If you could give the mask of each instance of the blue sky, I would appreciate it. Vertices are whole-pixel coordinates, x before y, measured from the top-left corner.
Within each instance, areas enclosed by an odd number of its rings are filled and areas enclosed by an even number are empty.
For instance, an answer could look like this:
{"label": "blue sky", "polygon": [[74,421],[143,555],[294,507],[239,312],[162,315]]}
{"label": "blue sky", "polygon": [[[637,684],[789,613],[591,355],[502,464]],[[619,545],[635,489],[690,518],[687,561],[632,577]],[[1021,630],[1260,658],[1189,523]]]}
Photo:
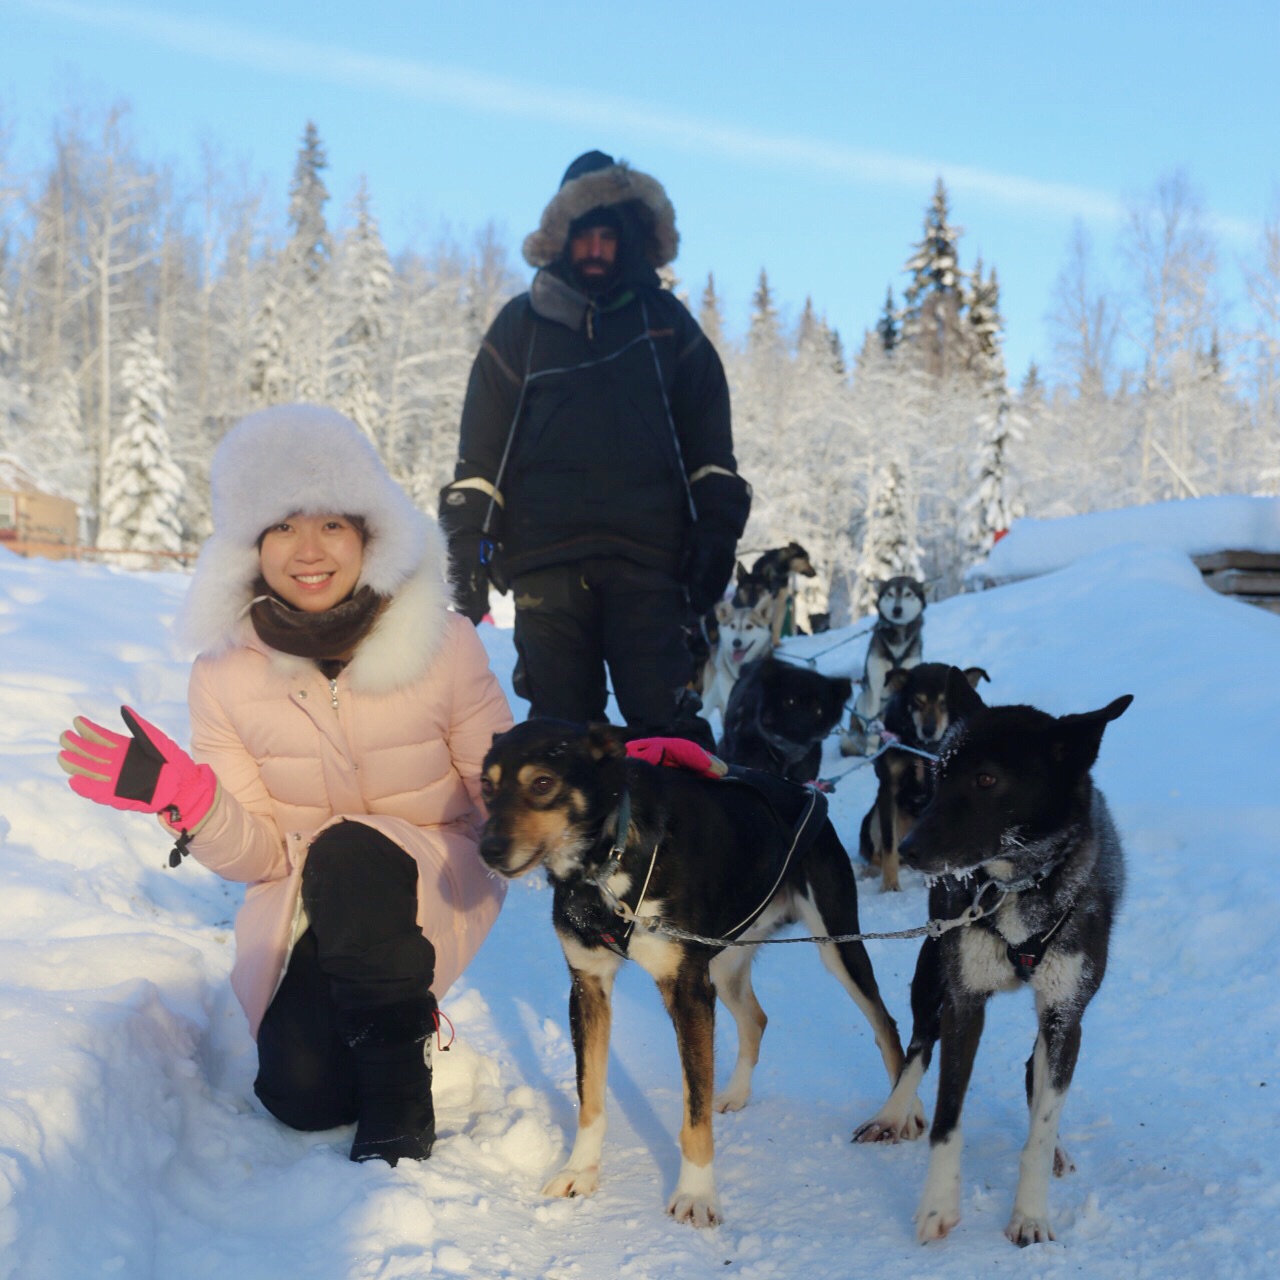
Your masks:
{"label": "blue sky", "polygon": [[336,223],[364,173],[390,249],[431,242],[445,224],[464,236],[492,219],[518,259],[518,248],[573,156],[598,146],[661,179],[675,203],[683,244],[677,268],[694,297],[714,270],[731,328],[742,329],[759,268],[766,267],[785,315],[794,318],[809,295],[852,347],[877,317],[888,284],[897,293],[937,175],[948,183],[965,268],[979,256],[1000,272],[1010,377],[1052,361],[1045,316],[1076,217],[1084,220],[1107,278],[1123,285],[1114,250],[1126,207],[1174,169],[1183,169],[1214,220],[1229,298],[1238,291],[1238,261],[1253,252],[1263,218],[1280,207],[1280,0],[1098,0],[897,4],[660,0],[629,6],[495,0],[309,0],[218,0],[0,0],[0,110],[17,164],[40,165],[53,123],[70,103],[92,108],[127,99],[142,152],[194,179],[204,140],[263,177],[281,206],[305,121],[315,120],[329,156],[330,221]]}

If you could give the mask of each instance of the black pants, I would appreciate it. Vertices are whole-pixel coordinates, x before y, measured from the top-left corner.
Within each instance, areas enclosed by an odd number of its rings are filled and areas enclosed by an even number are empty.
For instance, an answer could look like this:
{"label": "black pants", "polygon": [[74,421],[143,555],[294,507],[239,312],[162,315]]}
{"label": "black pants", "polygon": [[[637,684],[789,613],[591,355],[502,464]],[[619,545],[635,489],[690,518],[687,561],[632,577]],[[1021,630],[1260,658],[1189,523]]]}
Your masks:
{"label": "black pants", "polygon": [[416,924],[418,867],[406,852],[379,832],[359,822],[346,821],[327,829],[311,846],[302,877],[302,894],[310,924],[295,946],[283,980],[265,1014],[258,1035],[259,1072],[253,1088],[267,1109],[285,1124],[300,1130],[320,1130],[354,1122],[357,1114],[355,1068],[343,1029],[362,1011],[395,1005],[426,995],[434,974],[435,950]]}
{"label": "black pants", "polygon": [[607,706],[606,665],[622,716],[630,727],[660,731],[671,724],[679,695],[692,677],[692,662],[683,629],[687,608],[684,589],[672,576],[620,558],[586,560],[539,570],[517,577],[512,584],[516,607],[514,638],[519,658],[516,692],[531,702],[530,717],[555,717],[576,722],[604,721]]}

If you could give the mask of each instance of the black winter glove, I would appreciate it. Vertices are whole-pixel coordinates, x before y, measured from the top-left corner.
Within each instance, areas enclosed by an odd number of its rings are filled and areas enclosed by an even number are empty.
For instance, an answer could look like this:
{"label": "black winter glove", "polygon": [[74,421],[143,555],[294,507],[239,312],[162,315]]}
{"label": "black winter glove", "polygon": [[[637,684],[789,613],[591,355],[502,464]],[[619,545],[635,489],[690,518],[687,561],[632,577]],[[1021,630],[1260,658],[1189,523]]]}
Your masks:
{"label": "black winter glove", "polygon": [[456,608],[477,625],[488,611],[489,584],[493,574],[496,547],[494,537],[481,531],[491,502],[484,490],[455,483],[441,489],[439,509],[440,524],[448,539],[450,556],[450,575]]}
{"label": "black winter glove", "polygon": [[691,609],[700,615],[710,611],[723,596],[736,565],[736,539],[717,526],[698,522],[689,531],[680,577],[686,588]]}
{"label": "black winter glove", "polygon": [[479,624],[488,611],[489,593],[489,578],[481,559],[482,535],[473,533],[458,533],[449,541],[450,574],[455,607],[474,624]]}

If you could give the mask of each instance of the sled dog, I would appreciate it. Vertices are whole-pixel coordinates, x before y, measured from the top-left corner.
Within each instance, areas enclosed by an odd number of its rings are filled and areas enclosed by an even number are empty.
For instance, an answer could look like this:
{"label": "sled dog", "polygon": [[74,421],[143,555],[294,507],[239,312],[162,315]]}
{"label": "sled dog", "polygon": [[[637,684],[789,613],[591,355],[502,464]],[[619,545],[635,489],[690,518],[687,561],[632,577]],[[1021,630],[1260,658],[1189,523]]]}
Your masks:
{"label": "sled dog", "polygon": [[942,663],[923,663],[908,670],[893,669],[886,682],[888,698],[881,716],[887,750],[875,760],[874,768],[878,782],[877,796],[860,827],[859,852],[872,865],[881,869],[883,891],[899,890],[899,846],[933,796],[933,779],[929,760],[905,747],[937,754],[938,745],[952,723],[980,709],[984,703],[976,691],[978,682],[990,678],[980,666],[962,670]]}
{"label": "sled dog", "polygon": [[1029,987],[1034,995],[1039,1030],[1024,1075],[1030,1123],[1006,1237],[1020,1246],[1055,1239],[1048,1211],[1048,1181],[1075,1168],[1058,1141],[1059,1121],[1081,1046],[1081,1017],[1105,974],[1111,930],[1125,879],[1121,844],[1103,796],[1089,777],[1106,725],[1124,712],[1133,699],[1126,694],[1097,711],[1057,718],[1025,705],[981,709],[949,733],[942,743],[936,795],[900,848],[902,862],[930,876],[929,908],[932,919],[953,919],[973,904],[986,914],[977,922],[923,942],[911,987],[913,1028],[905,1065],[884,1107],[854,1135],[865,1142],[911,1136],[914,1099],[936,1041],[941,1040],[939,1080],[928,1170],[915,1221],[921,1242],[944,1238],[961,1218],[961,1110],[983,1027],[986,1001],[994,992]]}
{"label": "sled dog", "polygon": [[852,682],[846,677],[829,677],[770,655],[748,664],[733,687],[723,719],[724,728],[717,750],[730,763],[770,772],[796,783],[816,780],[820,768],[823,740],[837,728],[852,692]]}
{"label": "sled dog", "polygon": [[879,585],[877,597],[877,618],[870,637],[858,696],[853,709],[848,732],[841,740],[841,753],[846,756],[868,754],[879,747],[878,735],[867,733],[867,726],[879,716],[887,696],[885,685],[889,672],[895,669],[909,669],[923,661],[923,616],[926,605],[924,585],[916,579],[898,575]]}
{"label": "sled dog", "polygon": [[790,600],[793,594],[792,576],[815,577],[816,572],[804,547],[793,541],[782,547],[768,550],[757,558],[748,572],[738,565],[733,601],[738,606],[752,606],[766,599],[769,603],[773,647],[778,647],[784,634],[794,634],[794,627],[788,625]]}
{"label": "sled dog", "polygon": [[702,709],[704,714],[714,709],[724,714],[733,687],[746,664],[769,653],[771,648],[771,605],[766,599],[751,607],[738,607],[725,600],[716,605],[717,638],[703,674],[702,692]]}
{"label": "sled dog", "polygon": [[[630,758],[619,736],[608,726],[590,728],[536,719],[497,736],[483,764],[482,787],[489,813],[480,848],[487,865],[512,879],[543,866],[553,888],[552,917],[572,977],[569,1010],[580,1105],[577,1136],[565,1166],[545,1184],[545,1195],[589,1195],[598,1185],[605,1128],[606,1074],[614,977],[625,958],[634,960],[655,979],[675,1027],[684,1086],[680,1173],[666,1212],[696,1226],[712,1226],[722,1219],[713,1167],[712,1112],[740,1110],[747,1102],[766,1020],[751,986],[753,947],[695,943],[648,930],[635,919],[656,918],[706,939],[762,940],[786,922],[798,920],[819,936],[858,933],[857,892],[849,858],[826,815],[825,796],[749,771],[722,779]],[[896,1025],[883,1004],[866,949],[857,943],[822,944],[823,961],[869,1021],[890,1080],[898,1079],[903,1058]],[[725,1089],[714,1094],[714,1015],[717,995],[734,1017],[739,1042],[736,1062]]]}

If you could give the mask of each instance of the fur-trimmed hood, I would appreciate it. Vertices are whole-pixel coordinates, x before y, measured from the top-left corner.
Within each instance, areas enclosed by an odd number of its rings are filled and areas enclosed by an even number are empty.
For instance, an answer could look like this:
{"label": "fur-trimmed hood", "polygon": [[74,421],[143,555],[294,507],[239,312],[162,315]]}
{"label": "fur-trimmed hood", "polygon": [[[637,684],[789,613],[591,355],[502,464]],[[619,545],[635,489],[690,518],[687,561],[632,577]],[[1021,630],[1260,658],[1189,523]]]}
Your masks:
{"label": "fur-trimmed hood", "polygon": [[368,533],[359,584],[393,599],[374,631],[365,639],[351,665],[351,677],[391,656],[384,649],[409,613],[419,633],[403,656],[415,670],[406,672],[401,661],[393,661],[383,684],[389,689],[422,672],[443,633],[450,596],[446,583],[447,551],[438,527],[414,505],[385,469],[373,445],[352,421],[334,410],[314,405],[278,405],[247,416],[227,433],[215,452],[211,473],[214,531],[203,547],[176,629],[183,640],[198,650],[211,653],[257,639],[247,612],[260,569],[258,539],[268,527],[294,513],[361,516]]}
{"label": "fur-trimmed hood", "polygon": [[679,244],[674,208],[663,187],[655,178],[630,167],[626,161],[619,161],[565,182],[543,211],[539,227],[524,239],[523,255],[528,265],[538,268],[549,266],[559,258],[565,249],[571,224],[590,210],[634,202],[641,211],[646,233],[641,257],[656,269],[666,265],[676,258]]}

